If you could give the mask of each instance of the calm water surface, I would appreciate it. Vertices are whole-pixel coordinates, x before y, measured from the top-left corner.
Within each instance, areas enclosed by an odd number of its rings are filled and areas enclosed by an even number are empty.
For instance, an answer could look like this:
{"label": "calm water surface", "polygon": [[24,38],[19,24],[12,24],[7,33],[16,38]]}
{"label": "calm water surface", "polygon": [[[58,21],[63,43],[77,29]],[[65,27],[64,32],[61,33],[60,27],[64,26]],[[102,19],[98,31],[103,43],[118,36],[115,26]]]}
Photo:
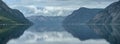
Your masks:
{"label": "calm water surface", "polygon": [[[102,39],[96,39],[98,40],[93,39],[89,39],[89,40],[82,41],[77,38],[73,37],[72,34],[71,34],[64,30],[65,29],[61,27],[57,29],[55,28],[57,27],[50,27],[52,28],[48,27],[42,27],[36,26],[38,27],[34,26],[33,26],[29,28],[28,29],[27,25],[25,29],[24,27],[26,26],[22,26],[17,27],[15,26],[13,27],[9,26],[3,27],[5,26],[0,26],[2,27],[1,30],[3,29],[7,30],[11,29],[15,29],[17,33],[15,33],[15,30],[14,33],[16,35],[14,35],[13,34],[13,33],[8,33],[13,35],[14,36],[13,37],[14,38],[7,39],[10,40],[6,43],[9,44],[109,44],[106,40]],[[5,38],[9,38],[9,36],[12,36],[10,35],[6,36],[5,37]],[[22,34],[19,34],[19,36],[18,36],[17,32],[18,33],[18,32]],[[18,31],[23,30],[20,32]],[[14,37],[17,36],[17,40],[16,37]],[[3,40],[2,42],[4,42]],[[26,29],[28,30],[25,30]]]}

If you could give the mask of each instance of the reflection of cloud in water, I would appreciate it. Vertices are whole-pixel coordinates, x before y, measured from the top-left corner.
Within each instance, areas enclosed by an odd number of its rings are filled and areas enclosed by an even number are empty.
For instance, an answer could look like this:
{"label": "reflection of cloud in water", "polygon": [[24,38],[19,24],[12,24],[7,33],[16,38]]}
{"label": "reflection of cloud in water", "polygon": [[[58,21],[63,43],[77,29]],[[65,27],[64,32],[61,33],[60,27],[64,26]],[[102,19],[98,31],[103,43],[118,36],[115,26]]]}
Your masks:
{"label": "reflection of cloud in water", "polygon": [[66,32],[62,31],[64,32],[40,32],[42,33],[38,32],[33,32],[27,31],[23,34],[25,35],[22,35],[19,39],[15,39],[8,42],[8,44],[110,44],[104,40],[92,40],[80,41],[79,39],[75,38],[70,34]]}

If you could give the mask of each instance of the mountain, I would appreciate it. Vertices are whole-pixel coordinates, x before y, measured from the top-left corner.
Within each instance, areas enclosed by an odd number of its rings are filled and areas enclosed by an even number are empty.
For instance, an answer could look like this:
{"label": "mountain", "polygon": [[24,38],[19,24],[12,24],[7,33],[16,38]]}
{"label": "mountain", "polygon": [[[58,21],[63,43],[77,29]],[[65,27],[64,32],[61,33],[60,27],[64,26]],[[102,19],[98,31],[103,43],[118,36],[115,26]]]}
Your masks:
{"label": "mountain", "polygon": [[[119,31],[120,27],[119,29],[120,25],[120,1],[113,3],[97,14],[97,16],[96,16],[92,19],[90,20],[89,24],[97,24],[92,26],[91,26],[96,32],[97,34],[101,36],[105,39],[112,44],[120,44],[120,37],[119,39],[120,35],[120,29]],[[101,27],[101,25],[102,25],[102,26]],[[109,27],[109,28],[108,29],[108,27]]]}
{"label": "mountain", "polygon": [[31,22],[24,17],[22,13],[18,10],[9,8],[2,0],[0,0],[0,24],[30,24]]}
{"label": "mountain", "polygon": [[119,9],[120,5],[120,2],[116,2],[114,3],[113,3],[100,12],[92,19],[90,20],[89,24],[97,24],[110,25],[116,25],[120,24],[120,19],[119,21],[120,17],[119,19],[120,15],[120,7]]}
{"label": "mountain", "polygon": [[84,22],[84,24],[88,22],[89,20],[90,19],[94,17],[98,12],[102,10],[103,9],[91,9],[83,7],[79,9],[74,11],[71,15],[67,16],[65,20],[64,21],[65,25],[66,23],[69,24],[83,24]]}
{"label": "mountain", "polygon": [[33,30],[42,32],[45,31],[63,31],[64,30],[62,26],[62,21],[64,20],[65,16],[32,16],[27,18],[35,24],[29,29],[31,30],[35,31]]}
{"label": "mountain", "polygon": [[74,36],[80,39],[81,40],[92,39],[92,38],[96,39],[100,38],[94,31],[94,30],[88,28],[90,27],[86,26],[86,23],[92,18],[100,11],[103,9],[91,9],[83,7],[73,12],[71,15],[67,16],[63,22],[63,26],[65,29],[66,30],[72,34]]}

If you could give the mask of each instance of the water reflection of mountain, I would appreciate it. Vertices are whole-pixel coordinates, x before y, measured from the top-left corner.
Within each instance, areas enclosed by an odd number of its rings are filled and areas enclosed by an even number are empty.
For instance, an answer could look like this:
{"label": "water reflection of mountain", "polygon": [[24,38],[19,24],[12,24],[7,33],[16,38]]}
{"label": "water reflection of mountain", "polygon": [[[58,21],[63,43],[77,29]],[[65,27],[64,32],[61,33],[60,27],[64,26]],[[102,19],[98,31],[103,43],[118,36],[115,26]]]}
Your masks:
{"label": "water reflection of mountain", "polygon": [[63,27],[61,26],[55,25],[57,26],[51,26],[53,27],[49,26],[44,26],[38,25],[34,25],[29,28],[30,31],[34,31],[37,32],[35,31],[40,32],[52,31],[56,31],[60,32],[61,31],[65,31]]}
{"label": "water reflection of mountain", "polygon": [[85,41],[83,40],[96,39],[102,39],[100,36],[95,33],[93,29],[91,29],[86,25],[71,25],[67,26],[64,26],[64,28],[74,36],[74,37],[79,38],[79,39]]}
{"label": "water reflection of mountain", "polygon": [[[116,2],[115,2],[109,5],[109,6],[102,10],[97,12],[96,14],[88,13],[90,12],[85,11],[85,10],[84,8],[85,13],[83,11],[81,15],[80,13],[82,12],[78,12],[82,9],[80,9],[76,11],[75,11],[64,20],[63,25],[66,30],[71,33],[72,33],[72,35],[78,38],[83,40],[83,39],[87,40],[85,39],[92,39],[90,38],[95,39],[97,38],[95,37],[99,36],[97,39],[100,39],[98,38],[103,39],[104,38],[105,39],[111,44],[120,44],[120,37],[119,39],[120,35],[119,36],[120,32],[119,30],[120,28],[119,29],[120,24],[119,26],[120,22],[120,1]],[[83,26],[80,25],[90,25],[88,26],[92,29],[79,28]],[[86,16],[86,12],[88,14],[88,15],[87,14]],[[93,13],[95,13],[94,11]],[[91,17],[89,16],[91,16],[93,17]],[[94,34],[94,38],[93,36]],[[88,16],[90,17],[88,17],[87,16]]]}
{"label": "water reflection of mountain", "polygon": [[29,26],[23,25],[0,25],[0,44],[6,44],[10,39],[14,39],[20,37]]}
{"label": "water reflection of mountain", "polygon": [[93,39],[95,40],[100,39],[104,39],[111,44],[120,44],[119,40],[120,42],[120,37],[119,39],[120,35],[120,31],[119,28],[120,30],[120,25],[88,25],[90,26],[84,25],[76,25],[78,26],[66,27],[64,28],[66,29],[70,29],[68,31],[75,37],[79,38],[81,40],[85,40],[83,41]]}
{"label": "water reflection of mountain", "polygon": [[91,28],[95,30],[95,32],[103,38],[105,39],[112,44],[120,44],[119,40],[120,42],[120,40],[119,36],[120,38],[120,32],[119,28],[120,30],[120,25],[90,25]]}
{"label": "water reflection of mountain", "polygon": [[[65,31],[62,29],[60,28],[64,28],[63,27],[55,29],[57,27],[51,27],[54,29],[51,29],[46,27],[42,27],[36,26],[38,27],[32,28],[34,27],[30,28],[24,32],[24,33],[21,37],[17,39],[13,39],[8,42],[8,44],[108,44],[108,42],[107,42],[103,39],[98,40],[90,39],[92,40],[81,41],[77,38],[73,37],[71,34],[66,31]],[[80,25],[83,26],[79,28],[82,29],[87,29],[88,32],[89,28],[88,26],[84,26]],[[47,28],[45,30],[41,30],[44,28]],[[92,36],[90,35],[85,35],[88,36]],[[56,26],[60,27],[57,25],[56,25]],[[57,31],[60,30],[62,31]],[[76,31],[78,31],[77,29]],[[86,31],[85,33],[87,33]],[[82,31],[81,32],[82,34]]]}

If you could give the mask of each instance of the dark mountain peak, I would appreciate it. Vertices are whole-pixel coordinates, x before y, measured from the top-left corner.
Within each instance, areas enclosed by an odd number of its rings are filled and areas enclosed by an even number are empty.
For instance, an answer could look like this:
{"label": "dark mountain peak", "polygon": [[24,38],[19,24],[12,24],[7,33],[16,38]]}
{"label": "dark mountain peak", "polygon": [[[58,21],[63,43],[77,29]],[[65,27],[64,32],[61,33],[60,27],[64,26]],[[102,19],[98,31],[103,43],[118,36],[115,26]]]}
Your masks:
{"label": "dark mountain peak", "polygon": [[0,1],[0,9],[4,9],[5,11],[9,11],[10,8],[1,0]]}
{"label": "dark mountain peak", "polygon": [[77,10],[84,9],[88,9],[90,8],[82,7]]}
{"label": "dark mountain peak", "polygon": [[77,10],[73,11],[72,15],[73,14],[79,15],[92,14],[96,14],[101,10],[103,9],[97,8],[90,8],[82,7]]}
{"label": "dark mountain peak", "polygon": [[103,8],[92,8],[82,7],[77,10],[97,10],[98,9],[99,10]]}
{"label": "dark mountain peak", "polygon": [[74,11],[77,11],[88,10],[90,8],[82,7],[77,10]]}

